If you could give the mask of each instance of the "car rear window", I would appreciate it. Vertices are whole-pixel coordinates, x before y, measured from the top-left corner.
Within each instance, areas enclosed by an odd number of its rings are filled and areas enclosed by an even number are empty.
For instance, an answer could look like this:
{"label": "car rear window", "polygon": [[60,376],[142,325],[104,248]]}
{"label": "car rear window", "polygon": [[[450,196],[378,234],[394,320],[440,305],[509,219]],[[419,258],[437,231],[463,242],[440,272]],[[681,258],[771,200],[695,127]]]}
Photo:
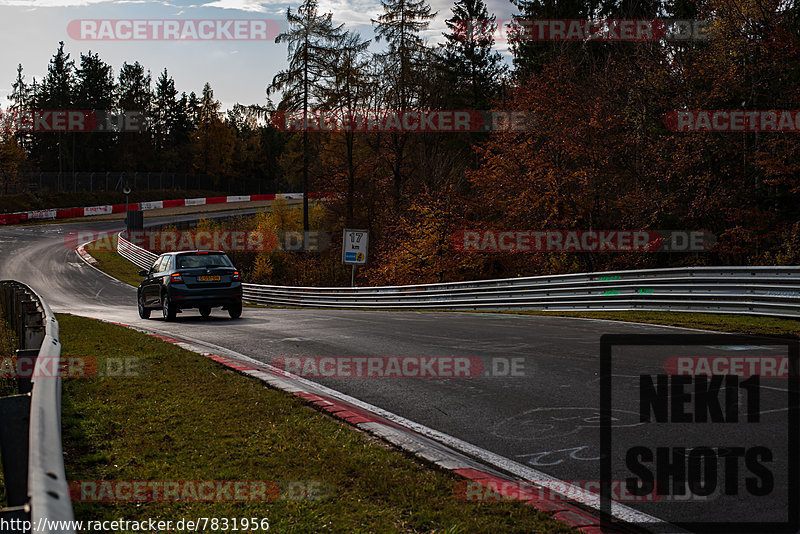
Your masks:
{"label": "car rear window", "polygon": [[226,267],[232,267],[233,265],[226,255],[222,254],[184,254],[177,257],[177,268],[202,268],[215,266]]}

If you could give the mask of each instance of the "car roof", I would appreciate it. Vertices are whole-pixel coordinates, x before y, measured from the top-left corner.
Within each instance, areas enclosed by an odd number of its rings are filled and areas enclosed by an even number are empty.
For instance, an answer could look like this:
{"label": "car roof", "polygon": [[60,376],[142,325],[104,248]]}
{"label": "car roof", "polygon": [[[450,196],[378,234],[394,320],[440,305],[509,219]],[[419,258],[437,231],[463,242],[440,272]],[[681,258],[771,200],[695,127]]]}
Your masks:
{"label": "car roof", "polygon": [[194,249],[196,250],[176,251],[172,251],[164,254],[172,255],[189,254],[203,253],[204,254],[225,254],[225,251],[215,250],[208,250]]}

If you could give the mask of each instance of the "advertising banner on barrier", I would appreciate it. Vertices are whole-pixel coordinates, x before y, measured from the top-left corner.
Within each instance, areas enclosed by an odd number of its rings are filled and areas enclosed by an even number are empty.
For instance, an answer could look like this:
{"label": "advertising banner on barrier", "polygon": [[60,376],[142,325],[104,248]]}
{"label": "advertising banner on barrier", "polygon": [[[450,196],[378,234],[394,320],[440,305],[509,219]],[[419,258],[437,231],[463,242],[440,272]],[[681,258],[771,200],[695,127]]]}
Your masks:
{"label": "advertising banner on barrier", "polygon": [[107,214],[112,214],[112,205],[107,205],[105,206],[97,206],[87,207],[83,208],[84,216],[102,215]]}
{"label": "advertising banner on barrier", "polygon": [[49,210],[39,210],[35,211],[27,212],[28,220],[44,220],[55,219],[57,210],[53,209]]}
{"label": "advertising banner on barrier", "polygon": [[[0,214],[0,225],[21,223],[30,220],[48,220],[87,216],[103,215],[126,212],[125,203],[116,205],[107,205],[39,210],[27,212],[19,212]],[[152,210],[170,207],[193,206],[221,203],[230,203],[254,201],[267,201],[279,198],[286,200],[300,200],[304,197],[302,193],[284,193],[280,194],[238,195],[215,197],[209,197],[152,201],[148,201],[137,203],[130,203],[128,207],[131,210]],[[317,198],[321,195],[313,195]]]}

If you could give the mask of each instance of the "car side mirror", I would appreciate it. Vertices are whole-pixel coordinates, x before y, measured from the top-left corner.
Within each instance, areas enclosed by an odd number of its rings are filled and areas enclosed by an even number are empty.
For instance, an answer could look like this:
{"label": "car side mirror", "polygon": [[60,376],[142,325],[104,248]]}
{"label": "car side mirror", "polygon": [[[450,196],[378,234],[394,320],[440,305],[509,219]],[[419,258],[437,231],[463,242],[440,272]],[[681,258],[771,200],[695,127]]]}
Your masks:
{"label": "car side mirror", "polygon": [[140,270],[139,272],[138,270],[138,275],[142,277],[144,277],[148,276],[148,271],[146,270]]}

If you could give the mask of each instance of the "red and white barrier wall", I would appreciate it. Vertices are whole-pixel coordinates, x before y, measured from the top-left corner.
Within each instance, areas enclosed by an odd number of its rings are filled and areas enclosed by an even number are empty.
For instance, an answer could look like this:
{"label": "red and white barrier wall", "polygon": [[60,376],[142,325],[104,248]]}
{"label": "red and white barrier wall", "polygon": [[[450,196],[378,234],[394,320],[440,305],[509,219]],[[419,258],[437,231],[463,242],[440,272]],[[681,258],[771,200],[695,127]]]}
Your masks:
{"label": "red and white barrier wall", "polygon": [[[126,204],[84,207],[51,209],[0,214],[0,225],[21,223],[31,221],[51,220],[119,213],[126,212]],[[303,198],[303,193],[280,193],[278,194],[266,194],[179,199],[134,203],[128,204],[127,209],[132,210],[149,210],[174,207],[256,201],[265,201],[278,199],[299,200]]]}

